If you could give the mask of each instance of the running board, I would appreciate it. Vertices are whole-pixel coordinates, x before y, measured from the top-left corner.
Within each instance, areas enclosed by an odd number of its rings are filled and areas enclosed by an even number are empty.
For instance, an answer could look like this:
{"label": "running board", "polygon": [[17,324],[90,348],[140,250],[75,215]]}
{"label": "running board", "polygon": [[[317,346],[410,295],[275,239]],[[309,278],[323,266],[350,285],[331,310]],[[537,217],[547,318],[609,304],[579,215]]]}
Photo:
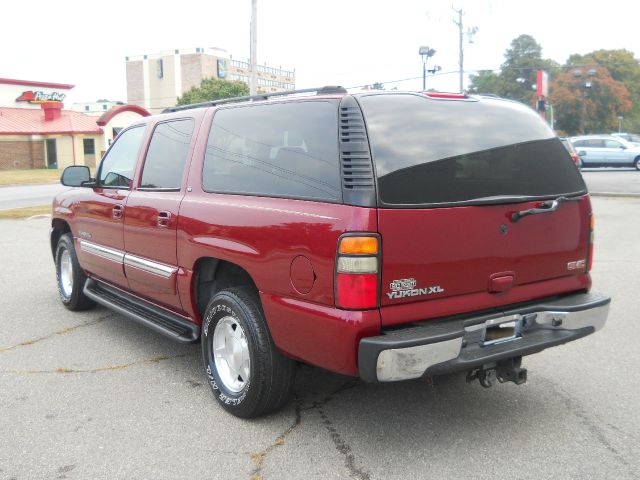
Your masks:
{"label": "running board", "polygon": [[200,326],[172,313],[166,311],[141,299],[128,294],[88,277],[84,287],[84,294],[99,304],[107,307],[174,340],[185,343],[190,343],[198,340],[200,332]]}

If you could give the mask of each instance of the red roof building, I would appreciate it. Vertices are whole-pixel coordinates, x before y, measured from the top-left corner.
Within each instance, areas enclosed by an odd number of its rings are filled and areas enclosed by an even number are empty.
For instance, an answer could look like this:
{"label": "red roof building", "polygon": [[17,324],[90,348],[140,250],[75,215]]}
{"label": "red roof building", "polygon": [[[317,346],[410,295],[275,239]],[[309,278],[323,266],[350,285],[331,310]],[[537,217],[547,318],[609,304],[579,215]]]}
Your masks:
{"label": "red roof building", "polygon": [[79,112],[64,109],[64,101],[74,85],[9,79],[0,78],[0,170],[42,168],[63,168],[70,165],[84,165],[95,167],[99,160],[119,131],[126,127],[138,118],[149,115],[148,111],[136,105],[120,105],[106,112],[100,118]]}
{"label": "red roof building", "polygon": [[96,122],[96,118],[81,113],[68,110],[60,110],[60,115],[50,120],[46,119],[43,110],[37,110],[33,109],[0,107],[0,135],[42,135],[65,134],[87,134],[100,135],[103,133]]}

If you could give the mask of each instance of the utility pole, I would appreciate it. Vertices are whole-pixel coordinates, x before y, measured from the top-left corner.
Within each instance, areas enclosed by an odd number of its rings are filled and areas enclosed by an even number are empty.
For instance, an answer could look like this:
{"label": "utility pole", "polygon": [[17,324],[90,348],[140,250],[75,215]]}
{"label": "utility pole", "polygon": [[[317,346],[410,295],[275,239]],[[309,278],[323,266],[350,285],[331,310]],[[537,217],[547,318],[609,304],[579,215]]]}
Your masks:
{"label": "utility pole", "polygon": [[252,11],[251,12],[250,39],[250,76],[249,81],[250,95],[257,95],[257,0],[251,0]]}
{"label": "utility pole", "polygon": [[463,23],[462,19],[463,15],[463,11],[461,7],[458,11],[454,8],[454,12],[458,14],[458,20],[453,20],[454,24],[458,25],[459,33],[459,90],[462,94],[463,90],[463,71],[464,73],[463,65],[464,61],[463,60],[464,56],[463,47]]}
{"label": "utility pole", "polygon": [[458,9],[458,10],[452,7],[453,11],[457,14],[457,19],[453,18],[453,23],[458,27],[459,33],[459,89],[461,93],[464,91],[464,49],[463,45],[464,41],[464,35],[467,34],[469,43],[474,43],[472,38],[479,29],[476,27],[468,27],[466,32],[464,31],[463,18],[464,12],[462,8]]}

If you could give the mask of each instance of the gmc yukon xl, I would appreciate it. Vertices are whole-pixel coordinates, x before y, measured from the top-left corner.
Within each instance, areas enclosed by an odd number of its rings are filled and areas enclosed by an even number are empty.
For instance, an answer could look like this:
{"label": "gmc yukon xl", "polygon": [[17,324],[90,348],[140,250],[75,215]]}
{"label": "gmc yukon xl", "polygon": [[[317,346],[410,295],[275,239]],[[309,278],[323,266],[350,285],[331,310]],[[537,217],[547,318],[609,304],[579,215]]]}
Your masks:
{"label": "gmc yukon xl", "polygon": [[219,404],[237,417],[263,415],[284,405],[292,388],[296,361],[374,382],[389,382],[461,371],[488,387],[496,381],[526,382],[522,357],[587,336],[604,326],[611,298],[591,292],[594,222],[588,193],[581,176],[561,142],[531,109],[513,101],[479,96],[407,92],[365,92],[350,94],[338,86],[231,99],[169,109],[163,114],[142,119],[121,132],[103,158],[94,179],[86,166],[67,167],[61,181],[71,188],[54,199],[51,240],[61,302],[73,311],[101,304],[180,342],[201,342],[204,372]]}

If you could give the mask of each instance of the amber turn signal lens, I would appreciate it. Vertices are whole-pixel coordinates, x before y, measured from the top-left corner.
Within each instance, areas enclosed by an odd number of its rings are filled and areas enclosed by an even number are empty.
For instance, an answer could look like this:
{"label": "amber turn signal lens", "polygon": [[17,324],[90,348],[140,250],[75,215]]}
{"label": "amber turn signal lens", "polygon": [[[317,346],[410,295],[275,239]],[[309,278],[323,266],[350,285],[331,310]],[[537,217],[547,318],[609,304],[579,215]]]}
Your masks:
{"label": "amber turn signal lens", "polygon": [[590,219],[590,227],[591,231],[595,230],[595,217],[592,213]]}
{"label": "amber turn signal lens", "polygon": [[376,237],[357,237],[343,237],[340,242],[339,251],[340,254],[359,254],[374,255],[378,254],[379,249],[378,240]]}

